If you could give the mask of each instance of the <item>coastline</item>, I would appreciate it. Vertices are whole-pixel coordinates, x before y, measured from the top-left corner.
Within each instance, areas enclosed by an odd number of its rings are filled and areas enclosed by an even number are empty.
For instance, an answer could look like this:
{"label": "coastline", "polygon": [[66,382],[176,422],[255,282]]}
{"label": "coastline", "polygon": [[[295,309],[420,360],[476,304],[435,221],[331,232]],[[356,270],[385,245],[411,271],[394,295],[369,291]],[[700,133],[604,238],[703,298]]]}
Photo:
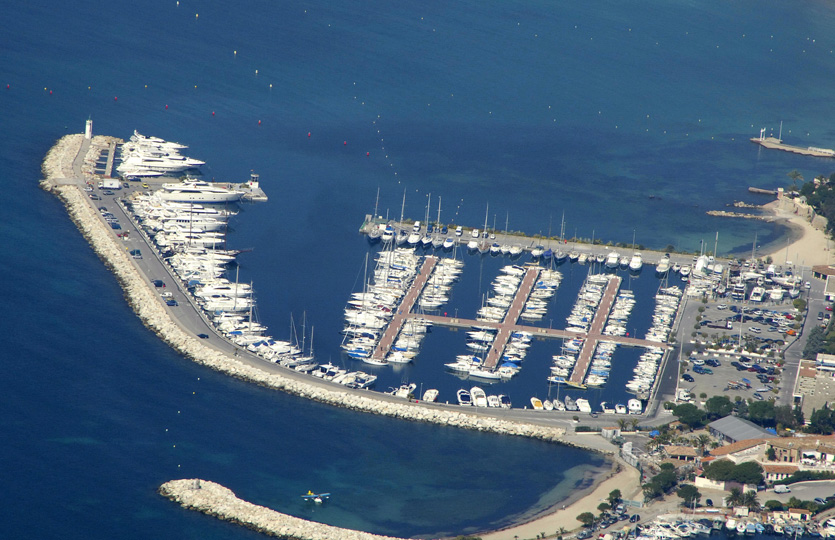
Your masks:
{"label": "coastline", "polygon": [[[829,240],[825,232],[812,225],[809,220],[804,217],[803,212],[809,208],[796,205],[791,201],[778,199],[763,206],[764,210],[774,216],[779,223],[789,228],[789,232],[786,237],[761,247],[762,257],[771,256],[776,264],[783,264],[792,263],[796,265],[809,266],[828,264],[830,259]],[[824,220],[818,216],[815,220]]]}

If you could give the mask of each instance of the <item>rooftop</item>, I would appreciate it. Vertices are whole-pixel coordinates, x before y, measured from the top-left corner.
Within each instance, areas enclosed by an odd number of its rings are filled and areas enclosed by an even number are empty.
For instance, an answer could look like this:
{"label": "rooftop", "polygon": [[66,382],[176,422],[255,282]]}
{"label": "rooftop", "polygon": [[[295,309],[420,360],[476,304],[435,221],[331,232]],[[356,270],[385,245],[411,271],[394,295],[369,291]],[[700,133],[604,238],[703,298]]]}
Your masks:
{"label": "rooftop", "polygon": [[712,422],[708,425],[710,429],[718,432],[728,438],[738,441],[743,441],[748,439],[763,438],[772,438],[777,436],[749,421],[733,416],[727,416]]}

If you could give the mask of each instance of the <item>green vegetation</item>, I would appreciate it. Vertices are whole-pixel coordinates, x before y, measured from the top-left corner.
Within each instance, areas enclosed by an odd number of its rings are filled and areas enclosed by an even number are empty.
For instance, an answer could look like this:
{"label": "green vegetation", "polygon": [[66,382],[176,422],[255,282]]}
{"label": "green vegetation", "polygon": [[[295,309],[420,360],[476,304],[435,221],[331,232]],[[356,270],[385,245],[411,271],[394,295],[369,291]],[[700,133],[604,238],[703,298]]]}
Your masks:
{"label": "green vegetation", "polygon": [[824,480],[835,479],[835,472],[827,471],[817,471],[801,470],[803,471],[798,471],[785,479],[774,482],[776,484],[789,484],[797,482],[812,480]]}
{"label": "green vegetation", "polygon": [[670,463],[663,463],[660,467],[660,472],[652,478],[650,482],[646,483],[642,487],[645,499],[647,501],[660,497],[674,487],[678,481],[675,472],[675,467]]}
{"label": "green vegetation", "polygon": [[728,397],[724,395],[718,395],[710,398],[704,403],[705,411],[711,421],[720,418],[727,416],[732,412],[734,405]]}
{"label": "green vegetation", "polygon": [[704,467],[703,473],[706,478],[716,481],[728,481],[751,485],[759,485],[763,480],[763,469],[757,462],[744,462],[736,465],[732,461],[725,459],[712,462]]}
{"label": "green vegetation", "polygon": [[704,425],[705,413],[696,406],[689,403],[684,403],[677,406],[673,409],[673,415],[677,417],[680,422],[687,425],[692,428],[696,428]]}
{"label": "green vegetation", "polygon": [[679,487],[676,493],[682,500],[682,505],[688,507],[698,504],[701,497],[699,490],[693,484],[686,484]]}
{"label": "green vegetation", "polygon": [[611,507],[615,507],[622,499],[622,495],[620,489],[613,489],[609,494],[607,499]]}
{"label": "green vegetation", "polygon": [[835,411],[830,410],[827,403],[822,409],[814,410],[810,418],[810,423],[805,430],[810,433],[829,435],[835,431]]}
{"label": "green vegetation", "polygon": [[585,512],[580,514],[575,518],[579,521],[586,527],[591,527],[595,520],[595,515],[590,512]]}
{"label": "green vegetation", "polygon": [[[835,230],[835,188],[835,173],[828,180],[824,179],[820,181],[818,186],[816,187],[814,182],[810,182],[804,183],[800,189],[800,195],[805,196],[808,204],[813,207],[817,213],[828,219],[827,230],[831,235]],[[798,178],[802,179],[802,175]]]}

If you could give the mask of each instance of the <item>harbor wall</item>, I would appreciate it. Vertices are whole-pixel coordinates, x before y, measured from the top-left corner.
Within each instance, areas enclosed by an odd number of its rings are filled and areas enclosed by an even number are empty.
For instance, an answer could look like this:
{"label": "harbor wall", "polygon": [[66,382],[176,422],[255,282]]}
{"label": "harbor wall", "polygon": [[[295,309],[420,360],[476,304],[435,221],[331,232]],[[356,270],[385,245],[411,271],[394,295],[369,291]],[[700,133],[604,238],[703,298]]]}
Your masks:
{"label": "harbor wall", "polygon": [[[149,281],[142,275],[124,248],[92,207],[83,191],[74,185],[58,185],[57,180],[74,176],[72,169],[74,157],[81,147],[82,134],[63,137],[47,154],[42,167],[45,178],[41,183],[42,188],[55,194],[65,205],[70,217],[104,263],[114,273],[122,288],[129,304],[145,325],[176,351],[197,363],[233,377],[315,401],[356,411],[409,420],[499,434],[519,436],[566,444],[562,439],[566,432],[563,428],[502,419],[434,405],[430,406],[409,402],[395,403],[374,397],[373,391],[361,395],[345,390],[322,386],[249,365],[233,357],[204,345],[200,339],[187,333],[172,320]],[[95,137],[88,155],[98,151]],[[107,144],[103,137],[98,144]]]}
{"label": "harbor wall", "polygon": [[399,540],[394,537],[384,536],[322,524],[287,515],[240,499],[230,489],[212,482],[196,479],[182,479],[165,482],[159,489],[160,494],[190,510],[195,510],[220,519],[241,525],[267,535],[296,540]]}

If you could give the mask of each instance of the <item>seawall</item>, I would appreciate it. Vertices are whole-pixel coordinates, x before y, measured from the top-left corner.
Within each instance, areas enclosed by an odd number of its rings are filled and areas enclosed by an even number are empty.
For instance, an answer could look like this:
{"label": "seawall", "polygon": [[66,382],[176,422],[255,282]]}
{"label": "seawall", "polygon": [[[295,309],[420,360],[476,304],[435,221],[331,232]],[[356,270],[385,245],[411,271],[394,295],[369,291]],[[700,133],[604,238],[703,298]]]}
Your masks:
{"label": "seawall", "polygon": [[240,499],[230,489],[212,482],[196,479],[182,479],[165,482],[159,489],[160,494],[190,510],[195,510],[220,519],[241,525],[267,535],[296,540],[398,540],[397,538],[341,528],[314,522],[291,516]]}
{"label": "seawall", "polygon": [[[197,363],[234,377],[315,401],[352,410],[403,419],[506,435],[520,436],[559,443],[566,432],[563,428],[497,418],[456,410],[407,402],[395,403],[375,398],[374,393],[368,392],[361,395],[337,388],[332,389],[292,378],[276,372],[264,370],[204,345],[201,340],[185,332],[171,319],[150,283],[140,272],[124,249],[98,215],[79,186],[84,183],[72,169],[73,162],[82,145],[82,135],[69,135],[61,139],[47,154],[42,167],[45,177],[41,184],[42,188],[55,194],[65,205],[70,217],[97,254],[117,278],[129,304],[144,324],[175,350]],[[88,158],[110,139],[105,137],[95,137],[89,147]],[[75,186],[59,180],[74,177],[78,180]]]}

